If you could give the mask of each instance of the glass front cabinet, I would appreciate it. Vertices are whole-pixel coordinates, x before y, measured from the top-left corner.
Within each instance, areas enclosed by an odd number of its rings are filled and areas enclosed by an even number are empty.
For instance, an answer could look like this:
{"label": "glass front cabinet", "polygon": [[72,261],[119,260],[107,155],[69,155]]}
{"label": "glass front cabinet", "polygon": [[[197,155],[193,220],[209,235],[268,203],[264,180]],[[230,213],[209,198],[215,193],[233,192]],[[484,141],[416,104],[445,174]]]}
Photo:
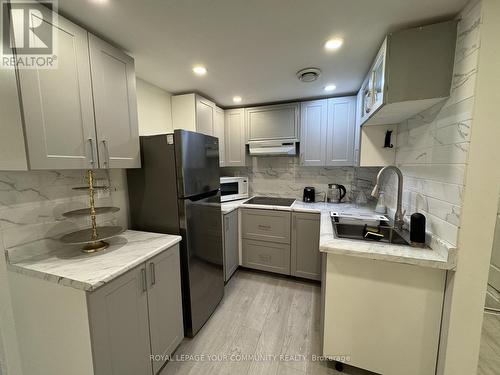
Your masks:
{"label": "glass front cabinet", "polygon": [[361,123],[363,123],[374,113],[381,107],[384,101],[386,56],[387,46],[387,37],[383,43],[369,72],[363,83],[361,90],[362,90],[362,101],[360,117],[361,117]]}

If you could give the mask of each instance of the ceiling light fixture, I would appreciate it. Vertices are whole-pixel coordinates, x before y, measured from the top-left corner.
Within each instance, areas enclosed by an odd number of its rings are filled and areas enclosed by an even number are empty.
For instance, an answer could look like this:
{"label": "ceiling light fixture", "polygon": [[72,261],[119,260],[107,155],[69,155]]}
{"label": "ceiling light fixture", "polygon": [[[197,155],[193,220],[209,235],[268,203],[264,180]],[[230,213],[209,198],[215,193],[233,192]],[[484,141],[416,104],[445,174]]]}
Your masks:
{"label": "ceiling light fixture", "polygon": [[325,91],[330,92],[335,90],[336,89],[336,85],[332,84],[330,84],[324,87],[324,89]]}
{"label": "ceiling light fixture", "polygon": [[343,39],[341,38],[335,38],[328,40],[325,44],[325,49],[331,51],[339,49],[342,45],[343,43]]}
{"label": "ceiling light fixture", "polygon": [[204,66],[198,65],[193,67],[193,71],[196,75],[200,76],[204,76],[207,72],[207,70]]}
{"label": "ceiling light fixture", "polygon": [[233,98],[233,102],[236,103],[240,103],[242,101],[242,97],[240,96],[234,96]]}

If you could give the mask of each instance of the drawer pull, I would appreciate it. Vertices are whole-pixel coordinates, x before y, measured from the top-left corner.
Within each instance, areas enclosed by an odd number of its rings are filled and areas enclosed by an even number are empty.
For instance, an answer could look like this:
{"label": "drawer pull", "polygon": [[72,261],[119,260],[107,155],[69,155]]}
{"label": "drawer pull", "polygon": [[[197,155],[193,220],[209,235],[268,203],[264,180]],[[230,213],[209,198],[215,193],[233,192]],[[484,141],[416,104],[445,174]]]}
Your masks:
{"label": "drawer pull", "polygon": [[259,224],[258,227],[259,229],[266,230],[270,230],[271,228],[271,226],[269,225],[263,225]]}
{"label": "drawer pull", "polygon": [[269,262],[272,259],[270,255],[260,254],[259,257],[260,260],[263,261]]}
{"label": "drawer pull", "polygon": [[142,267],[141,272],[142,286],[142,290],[144,293],[147,292],[147,282],[146,269]]}

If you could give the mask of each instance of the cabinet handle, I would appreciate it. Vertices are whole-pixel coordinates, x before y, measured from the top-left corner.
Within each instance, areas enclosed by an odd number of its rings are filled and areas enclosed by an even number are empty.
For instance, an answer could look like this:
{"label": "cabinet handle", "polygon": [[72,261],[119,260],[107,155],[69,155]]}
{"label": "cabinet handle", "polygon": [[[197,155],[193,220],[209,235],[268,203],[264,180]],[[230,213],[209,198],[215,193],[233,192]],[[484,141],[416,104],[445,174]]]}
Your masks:
{"label": "cabinet handle", "polygon": [[151,283],[152,286],[156,284],[155,266],[155,265],[152,261],[150,264]]}
{"label": "cabinet handle", "polygon": [[104,161],[104,165],[109,167],[109,154],[108,145],[106,140],[102,140],[102,143],[104,148],[105,156]]}
{"label": "cabinet handle", "polygon": [[147,292],[147,279],[146,270],[147,269],[143,268],[141,270],[142,288],[143,292]]}
{"label": "cabinet handle", "polygon": [[88,141],[90,145],[90,154],[91,152],[90,164],[94,165],[95,164],[94,155],[94,150],[93,141],[95,141],[91,138],[89,138]]}

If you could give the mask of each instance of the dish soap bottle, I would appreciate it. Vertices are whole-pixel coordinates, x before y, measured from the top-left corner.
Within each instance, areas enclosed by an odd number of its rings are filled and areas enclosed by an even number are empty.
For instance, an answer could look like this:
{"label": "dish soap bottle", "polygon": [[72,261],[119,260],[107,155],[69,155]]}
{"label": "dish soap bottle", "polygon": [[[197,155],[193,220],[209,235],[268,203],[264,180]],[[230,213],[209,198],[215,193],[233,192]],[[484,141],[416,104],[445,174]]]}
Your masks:
{"label": "dish soap bottle", "polygon": [[384,192],[380,192],[379,197],[375,210],[376,213],[382,214],[386,214],[387,212],[387,210],[385,202]]}

